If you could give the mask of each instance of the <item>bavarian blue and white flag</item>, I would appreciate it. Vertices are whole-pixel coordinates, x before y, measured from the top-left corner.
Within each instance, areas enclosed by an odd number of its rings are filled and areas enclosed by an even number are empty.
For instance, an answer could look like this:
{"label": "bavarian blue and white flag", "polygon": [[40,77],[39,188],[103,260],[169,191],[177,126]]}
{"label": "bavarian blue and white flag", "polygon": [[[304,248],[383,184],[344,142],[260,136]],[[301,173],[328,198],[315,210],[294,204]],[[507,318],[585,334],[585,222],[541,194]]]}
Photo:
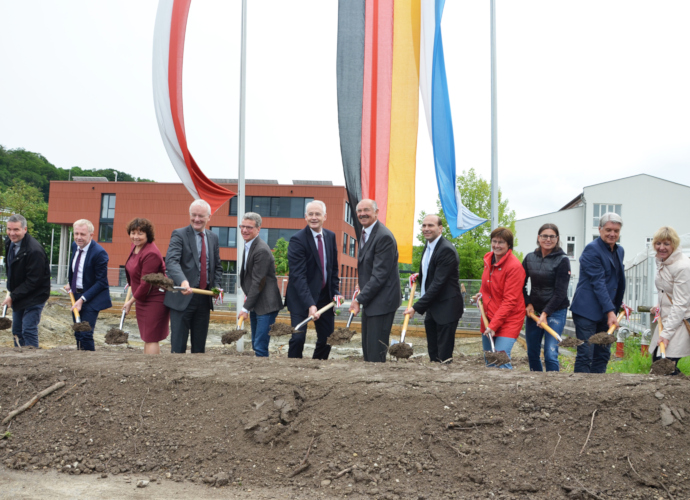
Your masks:
{"label": "bavarian blue and white flag", "polygon": [[452,236],[456,237],[488,221],[486,219],[478,217],[463,205],[457,184],[453,129],[441,34],[441,21],[445,0],[421,0],[421,11],[420,89],[424,105],[427,123],[433,147],[437,183],[441,202]]}

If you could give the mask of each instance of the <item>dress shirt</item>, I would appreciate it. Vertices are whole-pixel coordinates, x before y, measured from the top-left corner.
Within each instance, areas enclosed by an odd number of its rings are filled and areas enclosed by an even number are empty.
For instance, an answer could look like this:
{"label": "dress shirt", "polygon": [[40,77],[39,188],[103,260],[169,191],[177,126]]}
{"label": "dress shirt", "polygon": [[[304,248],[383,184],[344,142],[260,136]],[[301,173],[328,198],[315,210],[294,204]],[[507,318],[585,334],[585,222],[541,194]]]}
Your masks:
{"label": "dress shirt", "polygon": [[315,245],[317,249],[318,254],[318,248],[319,244],[318,240],[317,235],[321,235],[321,237],[324,253],[324,268],[322,269],[325,283],[328,279],[327,272],[327,249],[325,241],[325,235],[322,229],[321,233],[316,232],[310,228],[313,236]]}
{"label": "dress shirt", "polygon": [[[76,285],[78,289],[83,289],[83,272],[84,266],[86,259],[87,253],[91,245],[91,241],[82,249],[77,245],[77,251],[74,256],[72,263],[72,270],[74,274],[75,272],[77,277],[76,281]],[[79,269],[74,269],[79,252],[80,248],[82,250],[81,261],[80,259]],[[76,293],[76,290],[73,290],[73,293]]]}
{"label": "dress shirt", "polygon": [[421,293],[420,297],[423,297],[426,291],[425,285],[428,273],[428,266],[434,250],[436,245],[441,237],[437,237],[436,239],[431,242],[428,242],[427,247],[424,254],[422,258],[422,270],[423,276],[421,289]]}
{"label": "dress shirt", "polygon": [[[364,245],[366,245],[369,241],[371,237],[371,233],[376,224],[377,224],[378,220],[371,225],[367,228],[363,228],[362,231],[363,235],[364,233],[366,234],[366,238],[364,238]],[[362,246],[361,244],[360,247]]]}
{"label": "dress shirt", "polygon": [[195,230],[196,236],[195,236],[197,251],[197,253],[200,257],[201,251],[201,240],[198,236],[198,234],[203,234],[204,242],[206,251],[206,255],[207,279],[209,279],[210,269],[209,248],[207,235],[205,230],[201,232]]}

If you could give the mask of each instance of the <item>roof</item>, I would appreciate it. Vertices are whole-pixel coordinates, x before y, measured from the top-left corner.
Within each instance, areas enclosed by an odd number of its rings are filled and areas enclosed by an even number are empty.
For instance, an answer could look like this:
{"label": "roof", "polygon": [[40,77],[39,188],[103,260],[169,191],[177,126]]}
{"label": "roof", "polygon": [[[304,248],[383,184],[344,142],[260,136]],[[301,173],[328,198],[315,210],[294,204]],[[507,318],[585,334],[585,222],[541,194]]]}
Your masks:
{"label": "roof", "polygon": [[81,182],[108,182],[108,179],[105,177],[97,177],[77,176],[73,176],[75,177],[71,177],[72,181]]}

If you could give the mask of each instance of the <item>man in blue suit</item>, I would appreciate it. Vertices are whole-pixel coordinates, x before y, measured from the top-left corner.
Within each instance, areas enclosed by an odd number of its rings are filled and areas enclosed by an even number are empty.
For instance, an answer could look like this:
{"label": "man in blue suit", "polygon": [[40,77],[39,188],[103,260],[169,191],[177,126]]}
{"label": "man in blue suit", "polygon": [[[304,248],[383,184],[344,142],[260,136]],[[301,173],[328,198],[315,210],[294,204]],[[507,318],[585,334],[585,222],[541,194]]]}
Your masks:
{"label": "man in blue suit", "polygon": [[93,329],[87,332],[75,332],[76,343],[79,350],[95,351],[93,333],[99,312],[112,306],[107,275],[109,257],[106,251],[93,239],[94,227],[92,223],[84,218],[73,223],[73,233],[74,241],[71,246],[71,256],[68,275],[69,283],[65,289],[74,293],[76,303],[72,309],[80,314],[82,322],[87,321]]}
{"label": "man in blue suit", "polygon": [[572,317],[575,325],[577,338],[586,342],[578,347],[574,371],[580,373],[605,373],[610,356],[610,346],[589,344],[588,340],[595,333],[608,330],[612,325],[618,326],[617,313],[621,307],[625,288],[624,263],[624,249],[617,243],[623,223],[622,219],[618,214],[610,212],[602,215],[599,222],[600,237],[588,244],[580,257],[580,276],[571,306]]}
{"label": "man in blue suit", "polygon": [[[322,227],[327,217],[325,204],[321,201],[316,200],[309,203],[306,208],[305,219],[308,225],[293,236],[290,240],[288,248],[288,261],[290,271],[285,303],[291,315],[291,323],[293,327],[312,315],[316,316],[314,324],[317,334],[317,340],[313,359],[328,359],[331,348],[326,339],[334,332],[334,310],[330,309],[319,316],[316,311],[331,302],[335,295],[339,295],[338,254],[335,233]],[[302,358],[307,326],[305,325],[299,333],[294,333],[289,343],[288,358]]]}

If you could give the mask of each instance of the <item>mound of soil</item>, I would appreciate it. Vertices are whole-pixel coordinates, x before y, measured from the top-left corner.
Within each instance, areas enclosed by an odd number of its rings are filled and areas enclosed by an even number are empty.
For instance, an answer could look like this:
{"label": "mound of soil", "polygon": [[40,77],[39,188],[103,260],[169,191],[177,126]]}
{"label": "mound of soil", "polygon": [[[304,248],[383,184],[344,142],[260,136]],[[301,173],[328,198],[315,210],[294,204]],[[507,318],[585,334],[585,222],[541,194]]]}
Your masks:
{"label": "mound of soil", "polygon": [[225,345],[225,344],[229,344],[234,342],[238,340],[248,332],[242,329],[238,330],[232,330],[224,333],[221,338],[221,343]]}
{"label": "mound of soil", "polygon": [[414,354],[413,348],[406,343],[401,342],[393,345],[389,347],[388,352],[393,357],[400,359],[408,359]]}
{"label": "mound of soil", "polygon": [[[0,349],[0,412],[2,417],[60,379],[67,384],[13,419],[9,438],[0,440],[0,465],[33,473],[53,469],[73,480],[75,475],[106,475],[109,484],[149,478],[150,495],[156,495],[156,482],[185,481],[227,489],[227,496],[274,492],[261,498],[442,499],[627,499],[690,498],[690,476],[686,463],[690,442],[686,421],[690,418],[690,384],[685,377],[660,377],[644,375],[543,373],[484,369],[481,356],[458,356],[449,366],[426,362],[388,363],[256,357],[222,354],[144,356],[140,351],[106,347],[90,354],[71,349],[31,350]],[[663,449],[653,444],[663,435]]]}
{"label": "mound of soil", "polygon": [[561,347],[576,347],[585,343],[581,340],[574,337],[565,337],[558,345]]}
{"label": "mound of soil", "polygon": [[609,345],[615,342],[617,338],[613,335],[610,335],[606,332],[600,332],[593,335],[589,338],[589,343],[593,344],[604,345]]}
{"label": "mound of soil", "polygon": [[5,330],[10,329],[12,325],[12,320],[8,319],[10,318],[3,317],[1,318],[0,319],[0,330]]}
{"label": "mound of soil", "polygon": [[291,335],[295,333],[294,328],[286,324],[280,323],[274,323],[271,327],[269,331],[269,336],[274,336]]}
{"label": "mound of soil", "polygon": [[154,287],[161,288],[167,291],[173,291],[174,284],[173,280],[167,277],[161,273],[150,273],[142,277],[142,280],[150,284]]}
{"label": "mound of soil", "polygon": [[348,343],[357,332],[346,328],[338,328],[327,338],[327,344],[332,345],[340,345]]}
{"label": "mound of soil", "polygon": [[511,362],[510,358],[505,351],[496,351],[498,352],[485,351],[484,354],[486,361],[489,365],[493,364],[497,366],[502,366]]}
{"label": "mound of soil", "polygon": [[676,363],[666,358],[662,358],[652,363],[651,370],[650,374],[657,375],[669,375],[674,372],[676,368]]}
{"label": "mound of soil", "polygon": [[128,333],[118,328],[112,328],[108,330],[105,336],[105,342],[111,345],[122,344],[126,344],[129,337]]}
{"label": "mound of soil", "polygon": [[76,332],[87,332],[92,330],[92,327],[89,322],[83,321],[81,322],[72,324],[72,330]]}

